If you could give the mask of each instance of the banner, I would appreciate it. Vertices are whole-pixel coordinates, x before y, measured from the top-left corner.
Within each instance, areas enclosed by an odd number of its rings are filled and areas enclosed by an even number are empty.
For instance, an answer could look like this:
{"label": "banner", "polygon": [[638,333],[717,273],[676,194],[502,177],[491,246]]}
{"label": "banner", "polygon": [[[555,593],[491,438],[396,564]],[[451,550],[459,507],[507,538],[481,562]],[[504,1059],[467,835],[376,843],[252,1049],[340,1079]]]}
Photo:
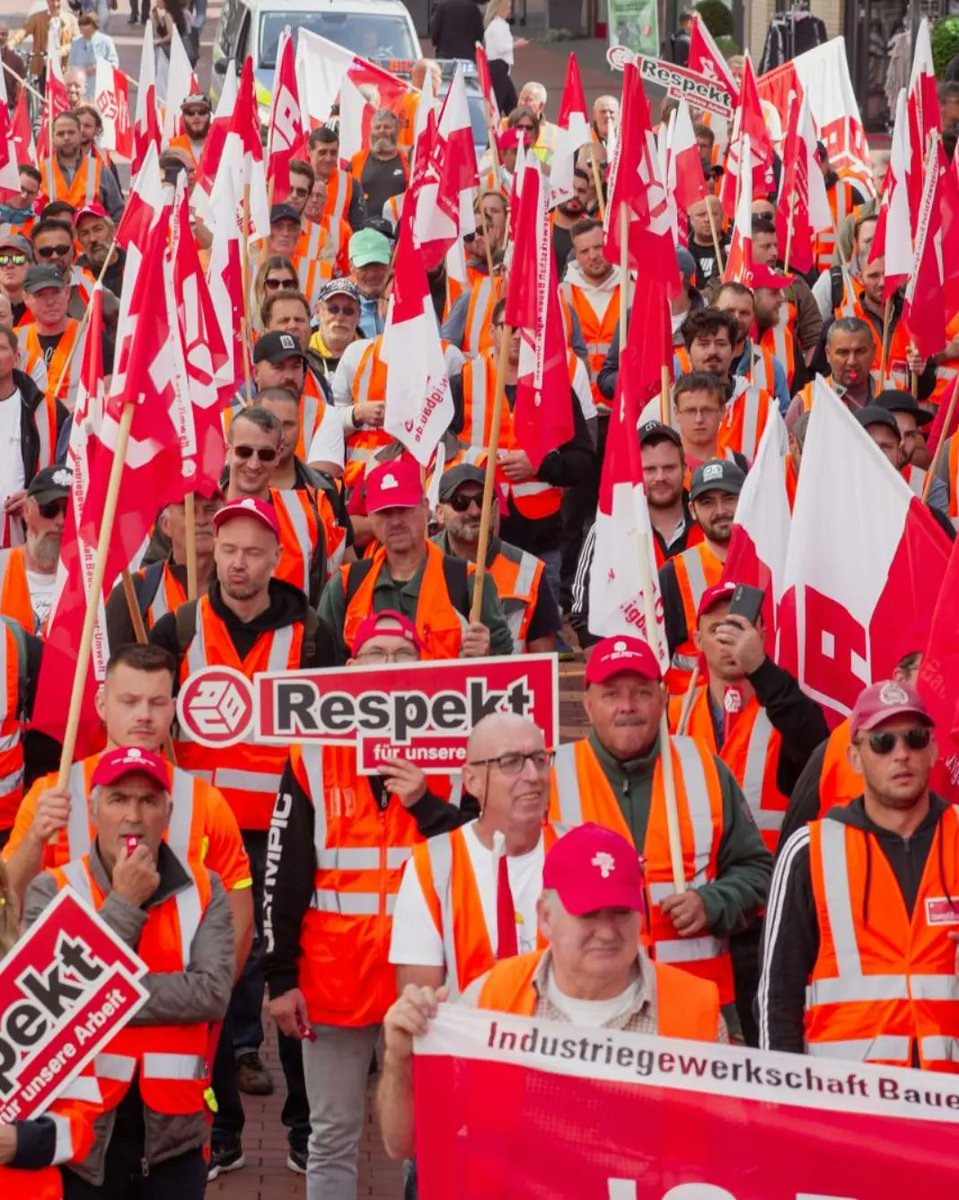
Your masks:
{"label": "banner", "polygon": [[420,1200],[483,1200],[508,1194],[530,1200],[898,1200],[949,1195],[959,1183],[959,1077],[574,1026],[444,1005],[415,1050],[417,1156]]}
{"label": "banner", "polygon": [[669,97],[676,99],[685,99],[691,107],[709,111],[723,117],[731,118],[733,110],[733,98],[722,82],[665,60],[634,52],[623,46],[614,44],[607,53],[608,64],[615,70],[622,70],[627,62],[635,62],[639,68],[643,83],[664,89]]}
{"label": "banner", "polygon": [[655,55],[659,52],[658,9],[656,0],[608,0],[608,34],[610,47],[625,47],[634,52]]}
{"label": "banner", "polygon": [[138,981],[146,974],[146,966],[125,944],[71,889],[64,889],[0,964],[0,1124],[40,1115],[101,1048],[129,1021],[147,999],[147,992]]}
{"label": "banner", "polygon": [[289,745],[290,741],[357,745],[361,773],[375,774],[382,756],[403,756],[431,775],[460,770],[465,760],[466,743],[476,722],[493,712],[513,712],[531,720],[541,728],[548,748],[559,741],[557,660],[554,654],[527,655],[341,668],[256,673],[252,682],[231,667],[209,667],[192,674],[178,695],[178,721],[188,737],[200,744],[218,749],[249,740],[262,744]]}

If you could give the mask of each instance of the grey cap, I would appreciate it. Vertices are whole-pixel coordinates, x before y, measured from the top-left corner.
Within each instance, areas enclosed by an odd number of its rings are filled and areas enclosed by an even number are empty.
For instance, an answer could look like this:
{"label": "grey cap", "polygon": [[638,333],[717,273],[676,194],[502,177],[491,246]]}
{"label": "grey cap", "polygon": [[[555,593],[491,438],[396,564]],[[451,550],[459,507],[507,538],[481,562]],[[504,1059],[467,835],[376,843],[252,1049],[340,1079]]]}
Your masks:
{"label": "grey cap", "polygon": [[853,415],[863,428],[879,425],[884,426],[895,432],[897,439],[902,440],[899,427],[892,412],[887,409],[876,404],[872,404],[855,411]]}
{"label": "grey cap", "polygon": [[745,480],[745,474],[735,462],[723,459],[711,459],[697,467],[692,476],[690,492],[690,499],[695,501],[699,496],[711,491],[720,491],[735,495],[739,494]]}
{"label": "grey cap", "polygon": [[33,293],[46,288],[66,288],[68,284],[60,270],[57,266],[50,264],[37,264],[29,268],[24,284],[24,292]]}
{"label": "grey cap", "polygon": [[470,463],[461,463],[447,471],[441,477],[438,493],[440,502],[447,502],[464,483],[472,483],[484,487],[486,470]]}
{"label": "grey cap", "polygon": [[324,302],[336,295],[343,295],[349,297],[359,306],[362,302],[362,297],[354,282],[346,276],[341,276],[330,280],[323,285],[318,294],[317,302]]}
{"label": "grey cap", "polygon": [[0,249],[12,248],[26,255],[28,260],[32,260],[33,254],[32,246],[29,240],[19,234],[10,232],[6,234],[0,234]]}

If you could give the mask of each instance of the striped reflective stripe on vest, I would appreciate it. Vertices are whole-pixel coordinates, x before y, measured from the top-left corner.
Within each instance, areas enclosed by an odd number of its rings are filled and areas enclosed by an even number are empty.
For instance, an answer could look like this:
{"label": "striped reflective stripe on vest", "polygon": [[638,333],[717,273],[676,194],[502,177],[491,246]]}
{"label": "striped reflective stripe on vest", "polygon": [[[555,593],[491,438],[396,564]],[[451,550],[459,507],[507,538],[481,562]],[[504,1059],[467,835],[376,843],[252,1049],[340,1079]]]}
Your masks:
{"label": "striped reflective stripe on vest", "polygon": [[202,1056],[174,1053],[146,1052],[142,1055],[141,1066],[141,1074],[144,1079],[187,1081],[205,1079],[207,1074],[206,1061]]}
{"label": "striped reflective stripe on vest", "polygon": [[[311,906],[319,911],[335,913],[350,916],[377,916],[380,912],[381,897],[379,893],[367,892],[346,892],[329,889],[319,889],[315,892]],[[392,916],[395,908],[396,895],[392,893],[384,897],[386,915]]]}
{"label": "striped reflective stripe on vest", "polygon": [[758,448],[759,432],[761,410],[767,406],[766,398],[756,386],[750,386],[740,397],[743,401],[743,412],[741,444],[738,448],[751,464],[754,459]]}
{"label": "striped reflective stripe on vest", "polygon": [[75,762],[70,769],[68,779],[68,787],[70,794],[70,810],[67,828],[68,855],[71,861],[82,857],[89,852],[91,847],[89,818],[85,774],[82,762]]}
{"label": "striped reflective stripe on vest", "polygon": [[559,819],[566,825],[573,827],[583,824],[583,816],[576,762],[576,743],[563,743],[556,749],[554,761],[554,773],[559,809]]}
{"label": "striped reflective stripe on vest", "polygon": [[501,598],[508,626],[513,638],[515,653],[523,653],[526,648],[526,639],[521,636],[528,609],[531,602],[532,592],[540,559],[526,551],[522,551],[518,564],[518,571],[512,586],[513,595]]}
{"label": "striped reflective stripe on vest", "polygon": [[758,708],[750,733],[742,789],[755,819],[756,825],[760,830],[777,831],[781,829],[785,811],[762,808],[768,748],[774,730],[764,708]]}
{"label": "striped reflective stripe on vest", "polygon": [[811,1043],[807,1047],[806,1053],[812,1056],[826,1057],[856,1061],[879,1060],[908,1061],[910,1053],[910,1040],[909,1036],[880,1035],[872,1038]]}
{"label": "striped reflective stripe on vest", "polygon": [[434,887],[440,910],[442,927],[440,931],[442,937],[446,970],[446,983],[450,990],[450,999],[456,999],[459,995],[459,971],[454,929],[454,910],[452,894],[452,867],[453,863],[452,834],[447,833],[428,839],[427,846]]}
{"label": "striped reflective stripe on vest", "polygon": [[[50,1165],[54,1166],[68,1162],[75,1157],[77,1150],[73,1138],[73,1129],[70,1121],[67,1117],[54,1113],[48,1112],[44,1114],[46,1119],[53,1123],[55,1134],[55,1140],[53,1157]],[[99,1090],[96,1084],[96,1080],[91,1078],[90,1082]],[[60,1098],[64,1098],[64,1093],[60,1092]],[[98,1102],[99,1097],[91,1102]]]}
{"label": "striped reflective stripe on vest", "polygon": [[[0,686],[6,687],[9,667],[8,656],[11,641],[13,641],[15,653],[19,653],[16,641],[3,622],[0,622]],[[23,764],[18,769],[0,778],[0,796],[5,796],[21,787],[23,782]],[[0,738],[0,753],[5,753],[15,749],[21,738],[18,724],[9,735]],[[16,718],[18,707],[15,701],[13,709],[6,714],[6,718]],[[19,671],[15,669],[14,677],[17,681],[14,686],[17,693],[19,692]]]}
{"label": "striped reflective stripe on vest", "polygon": [[[275,493],[291,523],[296,541],[301,551],[303,563],[302,580],[296,583],[304,593],[309,594],[309,583],[310,567],[313,551],[313,545],[308,518],[297,493],[293,488]],[[284,669],[287,664],[285,663],[279,669]]]}
{"label": "striped reflective stripe on vest", "polygon": [[96,1056],[94,1062],[95,1071],[99,1078],[126,1083],[132,1080],[136,1067],[136,1061],[132,1056],[110,1053],[101,1053]]}
{"label": "striped reflective stripe on vest", "polygon": [[492,311],[492,293],[493,283],[489,276],[484,276],[472,289],[467,311],[467,322],[464,332],[462,350],[467,356],[478,356],[481,352],[481,343],[487,311]]}

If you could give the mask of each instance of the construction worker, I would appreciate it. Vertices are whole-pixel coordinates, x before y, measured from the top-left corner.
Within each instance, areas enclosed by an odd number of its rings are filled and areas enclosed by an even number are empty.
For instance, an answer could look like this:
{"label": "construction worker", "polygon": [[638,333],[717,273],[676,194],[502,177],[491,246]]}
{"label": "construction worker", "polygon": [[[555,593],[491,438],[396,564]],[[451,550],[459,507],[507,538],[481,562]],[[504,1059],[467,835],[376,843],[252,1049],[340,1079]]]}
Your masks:
{"label": "construction worker", "polygon": [[[872,329],[868,323],[858,317],[843,317],[831,322],[824,336],[824,350],[828,371],[822,372],[826,381],[836,390],[845,406],[852,412],[867,405],[881,389],[874,381],[871,372],[877,349]],[[787,429],[791,431],[802,413],[811,410],[813,406],[815,383],[811,380],[793,398],[785,417]]]}
{"label": "construction worker", "polygon": [[[547,653],[555,650],[557,637],[562,628],[562,619],[551,589],[546,585],[544,564],[539,558],[504,541],[499,537],[501,518],[501,498],[498,493],[494,499],[491,517],[491,534],[487,556],[487,569],[495,583],[511,634],[515,653]],[[439,482],[439,500],[436,511],[441,530],[434,540],[445,553],[475,564],[479,537],[485,470],[471,463],[460,463],[444,473]]]}
{"label": "construction worker", "polygon": [[[204,1149],[208,1135],[205,1094],[210,1082],[211,1027],[224,1017],[234,976],[235,956],[230,906],[221,880],[195,859],[178,857],[166,839],[174,808],[170,764],[150,750],[133,746],[105,752],[92,775],[89,802],[95,838],[87,855],[38,876],[27,890],[24,907],[25,928],[38,921],[61,889],[70,886],[98,911],[106,907],[112,927],[145,961],[148,998],[135,1021],[109,1040],[98,1057],[97,1078],[103,1082],[105,1118],[97,1122],[95,1147],[82,1162],[70,1164],[66,1194],[87,1195],[92,1191],[108,1200],[127,1196],[134,1176],[146,1198],[175,1194],[185,1200],[202,1200],[207,1182]],[[69,1180],[75,1174],[81,1182],[73,1192]]]}
{"label": "construction worker", "polygon": [[921,696],[907,685],[888,680],[870,684],[858,697],[850,718],[849,763],[863,774],[863,795],[794,833],[781,851],[771,892],[759,995],[760,1035],[763,1048],[949,1073],[959,1073],[959,1004],[956,997],[956,925],[959,914],[958,816],[956,808],[929,790],[930,773],[936,758],[935,724]]}
{"label": "construction worker", "polygon": [[690,490],[690,513],[705,534],[704,539],[666,562],[660,570],[659,581],[663,607],[666,638],[671,660],[667,682],[670,694],[684,694],[699,654],[692,639],[700,602],[707,589],[720,582],[731,536],[734,516],[745,475],[736,463],[714,458],[702,464],[693,473]]}
{"label": "construction worker", "polygon": [[188,154],[195,170],[199,164],[212,124],[212,105],[207,95],[202,93],[192,93],[183,100],[180,107],[183,133],[170,140],[170,148],[182,150]]}
{"label": "construction worker", "polygon": [[[34,320],[20,328],[19,337],[20,348],[25,357],[25,370],[29,373],[36,356],[46,361],[48,383],[46,394],[49,409],[57,404],[58,427],[60,409],[73,407],[79,380],[82,352],[79,320],[68,315],[71,290],[58,267],[47,264],[31,266],[24,285],[25,301]],[[50,459],[42,465],[49,465],[56,446],[54,441]]]}
{"label": "construction worker", "polygon": [[725,763],[689,737],[669,739],[686,887],[681,893],[673,876],[667,821],[667,796],[661,759],[660,722],[667,702],[659,662],[646,642],[626,636],[606,638],[596,646],[586,667],[584,707],[592,729],[586,738],[557,748],[549,819],[569,827],[593,820],[626,836],[645,857],[650,911],[648,938],[657,961],[675,964],[718,985],[721,1003],[731,1006],[735,995],[728,937],[752,924],[766,900],[773,862],[752,819],[742,790]]}
{"label": "construction worker", "polygon": [[410,179],[410,165],[408,155],[399,147],[400,119],[388,109],[381,109],[372,116],[369,132],[369,147],[353,156],[350,166],[351,173],[362,190],[367,213],[372,217],[381,214],[388,199],[406,190]]}
{"label": "construction worker", "polygon": [[[308,1195],[356,1194],[357,1159],[369,1069],[385,1012],[396,996],[395,973],[388,961],[392,903],[413,846],[421,841],[420,812],[440,812],[431,832],[460,823],[460,810],[447,803],[452,783],[448,777],[427,777],[413,763],[401,758],[382,759],[377,775],[360,774],[355,746],[292,746],[280,787],[269,838],[271,871],[265,893],[265,973],[270,993],[270,1014],[284,1035],[301,1042],[312,1130],[307,1168]],[[417,662],[421,645],[414,625],[400,613],[383,611],[370,615],[358,629],[348,666],[366,667]],[[347,792],[353,799],[348,806],[339,801]]]}
{"label": "construction worker", "polygon": [[50,159],[44,158],[40,165],[43,181],[42,190],[51,201],[64,201],[77,210],[96,202],[100,203],[114,222],[118,222],[123,212],[123,198],[118,184],[112,172],[104,167],[102,160],[82,152],[80,122],[75,112],[67,111],[55,116],[52,125],[52,138],[55,152]]}
{"label": "construction worker", "polygon": [[464,561],[449,556],[428,540],[429,505],[424,493],[419,465],[405,454],[398,459],[380,464],[368,473],[364,484],[366,511],[380,548],[373,557],[345,565],[326,587],[320,601],[320,615],[337,634],[342,654],[351,647],[359,625],[370,613],[387,609],[398,611],[413,620],[423,646],[422,657],[430,659],[510,654],[514,644],[492,579],[485,580],[479,621],[470,620],[474,580]]}
{"label": "construction worker", "polygon": [[340,220],[346,220],[354,231],[362,230],[366,217],[366,207],[362,187],[350,172],[339,167],[339,135],[337,129],[322,125],[311,131],[308,140],[310,160],[316,178],[324,180],[327,185],[327,196],[324,214],[335,228]]}
{"label": "construction worker", "polygon": [[72,482],[72,471],[62,467],[45,467],[36,474],[27,487],[22,510],[26,534],[24,544],[0,552],[0,614],[17,620],[26,632],[43,636],[53,602],[66,510]]}
{"label": "construction worker", "polygon": [[[643,914],[646,910],[643,873],[636,850],[627,839],[599,825],[586,824],[563,835],[547,853],[543,868],[543,890],[537,904],[537,919],[546,948],[501,961],[472,983],[460,1000],[463,1005],[593,1027],[715,1042],[728,1040],[715,986],[665,963],[652,961],[642,947]],[[412,1038],[426,1033],[438,1001],[447,999],[447,990],[409,984],[387,1014],[384,1023],[386,1054],[378,1094],[380,1123],[387,1151],[394,1158],[414,1153]]]}

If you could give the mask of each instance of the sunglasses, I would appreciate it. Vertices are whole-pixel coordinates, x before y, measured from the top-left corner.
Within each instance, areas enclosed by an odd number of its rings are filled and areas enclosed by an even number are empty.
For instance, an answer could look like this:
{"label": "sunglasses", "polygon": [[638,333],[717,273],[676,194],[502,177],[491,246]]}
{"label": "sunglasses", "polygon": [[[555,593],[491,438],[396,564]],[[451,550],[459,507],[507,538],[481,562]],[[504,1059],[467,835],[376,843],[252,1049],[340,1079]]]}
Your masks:
{"label": "sunglasses", "polygon": [[0,252],[0,267],[15,266],[22,266],[26,264],[27,260],[25,255],[21,253],[5,254]]}
{"label": "sunglasses", "polygon": [[67,508],[67,501],[65,498],[51,501],[44,504],[38,504],[38,510],[40,515],[43,519],[50,520],[55,518],[60,515],[65,515]]}
{"label": "sunglasses", "polygon": [[271,463],[276,460],[278,452],[275,448],[267,447],[254,447],[246,445],[237,445],[233,447],[233,453],[235,457],[242,461],[246,461],[255,456],[260,462],[267,463]]}
{"label": "sunglasses", "polygon": [[181,110],[183,116],[188,117],[197,117],[206,115],[210,111],[205,108],[185,108]]}
{"label": "sunglasses", "polygon": [[70,252],[72,248],[70,244],[59,244],[61,245],[48,246],[41,248],[35,248],[35,254],[41,258],[62,257],[66,257]]}
{"label": "sunglasses", "polygon": [[868,739],[870,747],[875,754],[882,756],[890,754],[901,740],[909,750],[916,751],[925,749],[929,746],[933,731],[927,727],[915,727],[902,732],[886,731],[879,731],[868,734]]}
{"label": "sunglasses", "polygon": [[267,277],[265,281],[265,285],[268,290],[275,290],[286,289],[295,290],[298,286],[298,281],[294,279],[278,279],[274,277]]}
{"label": "sunglasses", "polygon": [[[342,306],[325,302],[326,311],[331,315],[341,315],[348,318],[357,317],[360,311],[354,306],[341,307]],[[2,259],[0,259],[0,265],[2,265]]]}
{"label": "sunglasses", "polygon": [[475,506],[478,511],[482,511],[482,494],[476,495],[466,495],[459,493],[455,493],[448,501],[451,508],[458,513],[466,513],[471,506]]}
{"label": "sunglasses", "polygon": [[291,186],[288,193],[292,196],[301,197],[308,197],[310,194],[310,189],[305,187],[295,187]]}

